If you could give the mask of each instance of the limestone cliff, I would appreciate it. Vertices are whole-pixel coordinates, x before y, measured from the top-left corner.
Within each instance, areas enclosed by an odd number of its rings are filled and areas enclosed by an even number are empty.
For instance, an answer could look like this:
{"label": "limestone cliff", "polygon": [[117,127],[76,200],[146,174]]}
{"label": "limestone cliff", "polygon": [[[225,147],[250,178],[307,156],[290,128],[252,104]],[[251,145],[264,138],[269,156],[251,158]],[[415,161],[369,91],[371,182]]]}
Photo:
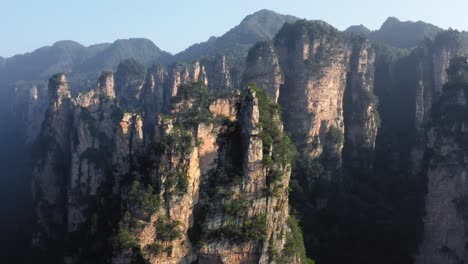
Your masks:
{"label": "limestone cliff", "polygon": [[[38,223],[35,241],[49,250],[54,248],[51,244],[61,248],[62,257],[74,259],[80,250],[95,246],[99,248],[102,241],[89,244],[96,236],[101,236],[102,229],[110,221],[103,216],[102,208],[113,207],[109,204],[114,194],[118,193],[121,177],[127,173],[129,168],[129,157],[136,152],[143,139],[141,117],[137,114],[123,113],[115,100],[114,79],[112,74],[105,73],[100,78],[97,87],[72,99],[69,90],[65,75],[61,74],[54,76],[49,82],[50,103],[39,139],[40,156],[35,168],[33,187]],[[72,245],[77,248],[68,255],[69,246],[63,242],[71,240],[76,242]]]}
{"label": "limestone cliff", "polygon": [[351,56],[346,88],[343,105],[345,128],[344,161],[348,167],[355,168],[373,168],[374,158],[375,143],[380,123],[380,119],[378,111],[378,100],[374,92],[374,81],[375,53],[369,42],[362,40],[357,40],[354,45]]}
{"label": "limestone cliff", "polygon": [[452,58],[466,54],[467,49],[463,42],[461,35],[455,31],[445,31],[438,34],[434,41],[427,41],[416,50],[414,52],[414,56],[418,56],[418,71],[417,75],[418,81],[418,87],[416,95],[416,125],[418,129],[421,129],[421,125],[426,121],[429,115],[432,105],[442,93],[442,86],[448,81],[448,77],[446,71]]}
{"label": "limestone cliff", "polygon": [[32,144],[36,138],[40,130],[48,104],[47,85],[40,82],[24,82],[22,83],[17,83],[14,92],[14,100],[11,109],[14,115],[17,127],[16,131],[21,134],[24,144]]}
{"label": "limestone cliff", "polygon": [[[129,263],[143,259],[152,263],[266,263],[301,263],[307,260],[303,249],[299,252],[293,248],[303,246],[301,237],[297,237],[297,223],[289,217],[288,191],[292,151],[282,131],[282,125],[276,105],[263,90],[252,88],[241,93],[211,90],[202,83],[179,85],[169,105],[170,111],[164,113],[164,92],[172,92],[166,84],[169,77],[165,69],[159,66],[151,69],[143,80],[126,68],[124,76],[116,76],[116,82],[112,73],[103,73],[95,87],[72,98],[65,75],[56,75],[49,82],[50,103],[40,136],[42,152],[35,166],[34,184],[37,221],[38,225],[34,241],[42,257],[54,263],[69,263],[109,261],[116,263]],[[188,71],[184,83],[197,76],[203,78],[200,70],[195,68],[192,72]],[[137,104],[143,105],[137,109],[130,109]]]}
{"label": "limestone cliff", "polygon": [[63,210],[67,200],[65,187],[68,181],[62,175],[67,174],[69,169],[71,117],[72,113],[72,106],[70,93],[67,80],[64,74],[58,74],[50,79],[49,84],[50,104],[38,139],[41,152],[38,158],[37,165],[34,173],[33,186],[33,194],[38,225],[41,227],[33,239],[33,243],[43,247],[46,241],[56,247],[61,247],[60,241],[64,239],[66,228],[66,210]]}
{"label": "limestone cliff", "polygon": [[244,87],[250,83],[254,83],[260,87],[267,88],[271,98],[276,102],[278,101],[280,89],[281,86],[284,82],[284,78],[279,64],[279,60],[272,43],[266,42],[262,42],[255,45],[249,52],[246,62],[246,69],[243,77]]}
{"label": "limestone cliff", "polygon": [[[286,24],[274,39],[274,43],[260,43],[253,47],[249,53],[244,78],[244,83],[254,82],[268,90],[272,99],[278,101],[282,106],[286,132],[291,134],[293,141],[300,150],[308,153],[314,158],[323,157],[340,167],[344,143],[349,144],[349,160],[364,160],[365,166],[370,166],[378,126],[377,101],[373,91],[373,81],[375,55],[370,43],[358,37],[353,38],[346,36],[324,22],[316,21],[300,21],[293,24]],[[342,113],[346,107],[347,117]],[[365,157],[360,154],[367,153]]]}
{"label": "limestone cliff", "polygon": [[427,194],[425,199],[426,213],[424,220],[424,238],[416,259],[416,263],[466,263],[468,254],[466,244],[467,234],[466,229],[467,221],[465,203],[466,205],[467,188],[465,179],[467,174],[465,141],[466,135],[465,123],[467,110],[468,66],[466,57],[453,59],[448,70],[448,83],[444,85],[438,101],[433,105],[427,136],[426,158],[427,162]]}

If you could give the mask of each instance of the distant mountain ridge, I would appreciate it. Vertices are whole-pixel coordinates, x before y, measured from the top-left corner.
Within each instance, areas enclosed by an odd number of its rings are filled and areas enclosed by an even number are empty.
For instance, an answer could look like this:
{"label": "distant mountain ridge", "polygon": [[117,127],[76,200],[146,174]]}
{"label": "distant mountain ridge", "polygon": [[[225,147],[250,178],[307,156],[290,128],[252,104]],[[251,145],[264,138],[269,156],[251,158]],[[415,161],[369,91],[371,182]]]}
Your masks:
{"label": "distant mountain ridge", "polygon": [[[111,43],[105,43],[93,45],[87,47],[77,42],[68,40],[56,42],[51,46],[43,47],[29,53],[22,54],[7,58],[0,57],[0,85],[12,84],[20,80],[31,81],[48,79],[52,75],[58,72],[68,72],[71,79],[85,80],[95,78],[96,73],[109,70],[114,71],[119,63],[126,59],[132,58],[148,66],[155,64],[170,64],[178,62],[190,62],[194,60],[219,54],[227,55],[229,61],[239,62],[243,62],[249,48],[258,42],[271,40],[285,23],[291,23],[300,19],[290,15],[283,15],[269,10],[263,9],[246,17],[237,25],[220,37],[211,37],[207,41],[190,46],[185,50],[174,55],[160,49],[150,40],[142,38],[121,39]],[[363,25],[352,26],[344,31],[366,37],[375,42],[381,42],[390,46],[408,49],[416,47],[418,43],[426,37],[432,38],[443,29],[431,24],[423,22],[401,21],[394,17],[389,17],[379,30],[371,31]],[[468,33],[462,32],[467,39]]]}
{"label": "distant mountain ridge", "polygon": [[121,40],[116,41],[106,49],[96,55],[83,63],[80,67],[81,70],[92,71],[107,69],[114,69],[123,60],[132,58],[144,64],[148,65],[157,62],[163,64],[165,64],[171,60],[172,56],[169,52],[163,51],[152,42],[151,40],[142,38],[135,39]]}
{"label": "distant mountain ridge", "polygon": [[362,25],[356,26],[352,26],[345,30],[345,32],[357,34],[364,36],[375,42],[381,42],[397,48],[412,48],[416,47],[418,43],[426,37],[432,39],[443,29],[429,23],[421,21],[414,22],[412,21],[401,21],[394,17],[389,17],[383,24],[379,30],[372,31]]}
{"label": "distant mountain ridge", "polygon": [[284,15],[268,10],[264,9],[247,16],[243,19],[240,24],[230,30],[220,37],[212,37],[205,42],[195,44],[174,56],[175,61],[190,61],[200,57],[216,55],[218,53],[235,56],[245,56],[249,48],[259,41],[271,40],[285,23],[290,23],[299,20],[297,17],[289,15]]}
{"label": "distant mountain ridge", "polygon": [[10,58],[0,60],[0,64],[4,66],[0,68],[0,83],[10,83],[19,80],[29,80],[46,79],[58,72],[77,72],[84,74],[98,72],[108,70],[114,70],[121,61],[126,59],[133,58],[144,63],[150,63],[154,61],[165,63],[172,55],[159,49],[154,43],[147,39],[140,38],[136,39],[124,39],[118,40],[111,44],[107,43],[93,45],[86,47],[77,42],[71,41],[59,41],[50,46],[40,48],[30,53],[14,56]]}

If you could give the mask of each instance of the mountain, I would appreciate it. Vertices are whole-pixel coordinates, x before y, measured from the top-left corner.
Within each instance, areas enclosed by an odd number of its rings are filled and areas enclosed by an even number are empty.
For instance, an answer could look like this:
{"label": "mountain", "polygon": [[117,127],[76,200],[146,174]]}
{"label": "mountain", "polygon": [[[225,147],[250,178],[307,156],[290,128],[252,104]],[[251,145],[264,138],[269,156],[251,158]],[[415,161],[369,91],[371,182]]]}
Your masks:
{"label": "mountain", "polygon": [[93,45],[86,47],[74,41],[60,41],[49,47],[43,47],[32,52],[21,55],[17,55],[3,60],[3,66],[0,70],[0,83],[2,84],[15,82],[21,80],[31,81],[36,80],[43,80],[58,72],[72,72],[78,76],[110,70],[115,70],[118,64],[123,60],[133,58],[145,64],[160,63],[166,63],[172,55],[159,49],[156,45],[149,40],[145,39],[124,39],[118,40],[111,44],[107,43]]}
{"label": "mountain", "polygon": [[[120,66],[115,76],[109,72],[101,75],[94,89],[72,98],[65,74],[54,75],[49,81],[50,102],[38,142],[39,146],[33,181],[37,226],[34,235],[34,247],[43,254],[35,260],[40,263],[63,263],[63,259],[77,263],[278,263],[307,264],[301,230],[289,206],[288,193],[293,147],[282,128],[279,108],[265,91],[254,86],[239,93],[235,92],[210,90],[201,82],[179,86],[175,96],[159,82],[165,75],[162,66],[153,68],[146,77],[134,72],[119,70],[124,67]],[[162,114],[159,110],[164,97],[170,102],[170,108]],[[140,107],[125,108],[123,101]],[[146,96],[139,97],[140,92]]]}
{"label": "mountain", "polygon": [[357,25],[348,27],[345,32],[359,35],[370,39],[375,42],[380,42],[396,48],[408,49],[415,48],[418,44],[420,42],[426,38],[433,39],[442,29],[431,24],[420,21],[417,22],[409,21],[404,22],[394,17],[389,17],[378,30],[372,31],[362,25]]}
{"label": "mountain", "polygon": [[[17,224],[9,233],[22,240],[18,255],[28,255],[27,247],[32,240],[35,263],[263,263],[307,264],[310,256],[320,264],[351,263],[375,263],[458,264],[467,262],[468,187],[466,181],[468,94],[468,49],[464,31],[444,30],[423,22],[403,22],[390,17],[378,31],[371,31],[361,25],[342,32],[323,21],[298,20],[278,26],[284,17],[263,9],[244,19],[240,25],[219,38],[213,37],[193,51],[193,58],[208,56],[187,63],[145,66],[156,61],[174,61],[172,57],[147,40],[135,39],[88,47],[72,42],[59,43],[38,53],[53,50],[64,59],[46,61],[47,70],[56,67],[71,68],[71,72],[56,74],[45,84],[23,82],[15,86],[13,97],[3,97],[14,103],[14,113],[0,111],[2,123],[8,124],[2,133],[0,169],[10,172],[1,184],[9,192],[1,192],[6,215],[17,213],[34,214],[34,224]],[[88,73],[86,90],[78,90],[68,77]],[[27,202],[19,208],[15,183],[29,196]],[[29,149],[30,142],[20,137],[23,132],[35,140],[33,151]],[[233,58],[242,64],[241,72],[228,64]],[[274,27],[280,27],[276,34],[271,33]],[[115,71],[101,73],[105,68]],[[127,59],[128,53],[137,59]]]}
{"label": "mountain", "polygon": [[48,75],[58,71],[71,71],[75,64],[86,56],[86,47],[74,41],[60,41],[49,47],[43,47],[32,52],[21,55],[17,55],[13,57],[5,59],[3,68],[0,72],[0,81],[8,81],[24,79],[25,80],[32,80],[42,78],[47,78]]}
{"label": "mountain", "polygon": [[348,33],[355,34],[366,37],[370,34],[371,34],[372,31],[363,25],[354,25],[356,26],[351,26],[346,29],[345,32]]}
{"label": "mountain", "polygon": [[398,48],[414,48],[421,41],[426,37],[432,39],[440,32],[443,30],[438,27],[431,24],[420,21],[416,22],[409,21],[403,22],[394,17],[389,17],[384,23],[379,30],[373,32],[368,35],[369,39],[378,42],[382,42]]}
{"label": "mountain", "polygon": [[160,49],[150,40],[142,38],[134,38],[126,40],[118,40],[99,53],[85,61],[77,69],[82,72],[92,72],[108,70],[115,70],[118,64],[122,61],[128,59],[134,59],[143,64],[150,65],[156,63],[166,64],[171,58],[171,54]]}
{"label": "mountain", "polygon": [[239,25],[233,28],[220,37],[212,37],[205,42],[193,45],[185,50],[175,55],[174,58],[177,61],[184,61],[188,62],[197,58],[216,55],[218,53],[229,55],[234,57],[245,56],[249,48],[259,41],[271,40],[279,30],[285,23],[290,23],[298,20],[298,18],[290,15],[282,15],[269,10],[264,9],[254,13],[243,19]]}

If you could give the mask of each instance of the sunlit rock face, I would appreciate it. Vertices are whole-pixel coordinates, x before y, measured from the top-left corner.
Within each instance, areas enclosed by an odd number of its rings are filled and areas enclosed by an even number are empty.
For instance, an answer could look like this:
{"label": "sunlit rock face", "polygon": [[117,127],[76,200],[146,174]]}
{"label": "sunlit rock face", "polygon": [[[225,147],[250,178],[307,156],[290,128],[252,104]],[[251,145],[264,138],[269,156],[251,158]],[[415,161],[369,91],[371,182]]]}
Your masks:
{"label": "sunlit rock face", "polygon": [[[37,225],[33,244],[52,260],[67,262],[109,260],[113,263],[131,263],[139,258],[154,263],[211,263],[215,260],[224,263],[270,263],[280,256],[273,256],[270,250],[282,251],[292,233],[289,224],[288,190],[291,167],[290,160],[280,161],[281,155],[268,158],[273,163],[266,168],[264,164],[265,156],[275,155],[276,145],[271,146],[267,153],[263,145],[261,119],[270,116],[275,123],[276,135],[283,135],[283,126],[278,112],[266,113],[260,111],[259,104],[273,104],[267,93],[258,100],[255,88],[229,92],[227,88],[215,91],[201,81],[190,84],[189,78],[202,78],[203,72],[194,62],[194,72],[187,71],[185,84],[177,85],[177,93],[165,102],[165,96],[174,92],[167,81],[171,79],[165,68],[158,66],[149,70],[142,83],[126,88],[139,93],[118,93],[116,80],[124,79],[111,73],[103,73],[94,88],[72,97],[65,74],[59,74],[49,80],[50,102],[40,136],[42,153],[36,161],[34,177],[34,195]],[[281,263],[300,263],[305,256],[292,254],[281,258]],[[231,228],[245,231],[224,236],[215,235],[227,231]],[[104,252],[98,259],[92,257],[97,251]],[[137,102],[142,106],[136,110],[130,107]],[[127,248],[129,240],[138,251]],[[237,210],[242,210],[243,217],[235,217]],[[171,235],[163,233],[166,227],[172,230]],[[150,199],[143,204],[137,199]],[[273,169],[276,181],[271,180]],[[126,80],[137,80],[132,75]],[[170,111],[163,110],[165,103]],[[72,241],[72,246],[63,241]],[[128,232],[124,238],[122,232]]]}
{"label": "sunlit rock face", "polygon": [[346,36],[324,22],[316,21],[301,21],[294,24],[284,25],[272,43],[259,43],[250,50],[247,60],[244,76],[244,84],[254,82],[268,90],[272,99],[279,102],[282,106],[285,128],[291,135],[293,140],[298,147],[316,158],[323,156],[341,167],[343,145],[347,143],[349,151],[348,159],[350,163],[354,163],[358,166],[371,166],[373,153],[378,126],[377,101],[373,92],[375,53],[369,42],[362,39],[353,39]]}

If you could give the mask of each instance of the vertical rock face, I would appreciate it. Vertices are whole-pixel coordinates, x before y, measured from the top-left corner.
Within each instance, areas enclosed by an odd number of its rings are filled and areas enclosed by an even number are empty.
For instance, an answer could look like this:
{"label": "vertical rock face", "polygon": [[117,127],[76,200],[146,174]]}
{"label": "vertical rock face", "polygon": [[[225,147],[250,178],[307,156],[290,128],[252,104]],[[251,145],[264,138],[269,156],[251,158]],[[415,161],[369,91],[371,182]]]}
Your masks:
{"label": "vertical rock face", "polygon": [[[240,99],[240,107],[237,116],[237,125],[226,132],[227,126],[219,136],[219,154],[217,168],[208,176],[206,184],[200,189],[205,192],[201,197],[201,206],[206,211],[206,217],[202,226],[203,233],[202,238],[203,243],[198,258],[199,263],[300,263],[302,256],[295,258],[289,255],[280,257],[275,254],[283,251],[291,232],[287,224],[289,212],[288,207],[288,196],[286,190],[289,186],[290,164],[277,162],[271,167],[265,167],[265,147],[261,135],[262,129],[261,120],[269,113],[260,113],[259,104],[265,104],[265,99],[269,100],[266,92],[261,100],[257,96],[255,90],[246,89]],[[273,170],[280,178],[273,181],[270,177]],[[208,191],[216,185],[220,186],[218,192]],[[242,171],[235,171],[240,164]],[[278,152],[273,145],[273,153]]]}
{"label": "vertical rock face", "polygon": [[218,55],[213,58],[207,58],[203,59],[200,63],[206,70],[206,74],[205,81],[210,89],[219,90],[225,90],[234,88],[230,70],[227,63],[226,56],[222,55]]}
{"label": "vertical rock face", "polygon": [[66,190],[67,180],[63,175],[68,175],[70,166],[69,160],[70,152],[70,138],[72,106],[70,93],[67,80],[64,74],[58,74],[49,79],[49,86],[50,104],[47,110],[46,117],[38,141],[41,151],[38,162],[38,166],[34,169],[33,188],[33,196],[34,198],[38,224],[41,226],[41,230],[36,235],[33,242],[38,243],[42,243],[41,239],[49,241],[54,244],[62,239],[66,230],[66,212],[64,207],[67,202]]}
{"label": "vertical rock face", "polygon": [[[291,166],[283,146],[275,145],[283,142],[282,126],[278,112],[261,112],[260,109],[276,109],[266,93],[259,99],[254,90],[246,90],[244,94],[212,91],[201,83],[179,86],[175,97],[171,99],[170,112],[163,113],[165,93],[173,93],[167,81],[169,75],[164,68],[158,66],[149,70],[144,83],[140,83],[142,98],[130,97],[115,91],[113,73],[103,73],[95,88],[71,98],[65,74],[56,75],[49,81],[50,105],[39,137],[42,152],[36,166],[34,178],[35,202],[38,227],[34,240],[49,261],[68,263],[110,261],[114,263],[131,263],[140,259],[155,263],[267,263],[301,263],[306,257],[290,250],[284,258],[281,253],[295,239],[289,223],[288,189]],[[274,145],[263,145],[262,132],[266,116],[275,124]],[[196,63],[193,68],[180,71],[181,82],[189,82],[190,78],[204,79],[203,68]],[[123,111],[134,103],[134,99],[142,100],[141,111]],[[126,72],[125,78],[116,75],[116,80],[140,80]],[[272,106],[261,108],[259,104]]]}
{"label": "vertical rock face", "polygon": [[[254,82],[268,90],[273,100],[278,100],[282,107],[286,130],[291,134],[293,140],[298,148],[316,158],[320,156],[340,166],[343,143],[347,142],[354,153],[349,153],[350,159],[365,160],[363,166],[369,166],[372,161],[369,157],[360,157],[362,151],[372,156],[378,124],[376,108],[377,104],[373,91],[375,54],[369,43],[362,39],[352,39],[340,33],[332,27],[322,22],[300,21],[294,24],[286,24],[275,37],[274,44],[260,43],[250,50],[244,76],[244,83]],[[348,108],[349,115],[343,116],[344,106]]]}
{"label": "vertical rock face", "polygon": [[149,69],[147,77],[145,82],[143,102],[144,107],[145,133],[145,141],[151,142],[154,137],[157,125],[157,118],[158,114],[162,112],[164,106],[165,90],[165,86],[168,76],[166,69],[162,66],[158,65]]}
{"label": "vertical rock face", "polygon": [[17,127],[18,125],[17,131],[22,135],[23,139],[26,144],[32,144],[36,138],[40,131],[42,122],[43,122],[48,103],[47,86],[41,83],[28,83],[24,85],[17,85],[15,88],[15,99],[12,107],[14,112],[15,118],[18,122]]}
{"label": "vertical rock face", "polygon": [[134,109],[140,106],[143,89],[143,85],[145,80],[146,72],[145,67],[133,59],[129,59],[124,61],[120,63],[117,69],[115,81],[115,92],[117,100],[121,103],[122,107],[126,109]]}
{"label": "vertical rock face", "polygon": [[114,75],[111,73],[104,73],[100,78],[98,81],[98,88],[97,90],[107,97],[114,99],[115,97],[115,88]]}
{"label": "vertical rock face", "polygon": [[254,82],[258,87],[262,87],[268,90],[271,98],[277,103],[281,85],[283,84],[284,80],[279,64],[279,61],[272,43],[263,42],[257,44],[250,50],[247,58],[246,67],[244,75],[244,86]]}
{"label": "vertical rock face", "polygon": [[415,56],[417,56],[419,61],[418,80],[419,87],[417,91],[416,104],[416,114],[415,116],[417,129],[421,129],[421,125],[427,121],[432,106],[437,99],[442,93],[443,85],[448,81],[448,77],[446,71],[452,58],[466,54],[466,46],[462,44],[463,40],[459,32],[453,31],[446,31],[438,34],[434,41],[426,41],[419,49],[415,51]]}
{"label": "vertical rock face", "polygon": [[466,123],[468,80],[468,66],[467,59],[463,58],[453,59],[448,70],[448,83],[444,86],[438,102],[433,106],[427,138],[426,156],[427,160],[427,194],[425,199],[426,209],[426,215],[424,219],[424,239],[420,247],[416,263],[463,263],[467,261],[468,252],[466,248],[467,230],[466,204],[467,190],[466,178],[467,174],[465,141],[466,137]]}
{"label": "vertical rock face", "polygon": [[378,102],[373,90],[374,82],[374,75],[375,53],[368,41],[357,41],[354,45],[350,60],[350,69],[348,73],[347,85],[343,107],[345,115],[345,136],[344,157],[347,167],[360,168],[371,168],[374,162],[373,158],[377,133],[380,124],[377,109]]}
{"label": "vertical rock face", "polygon": [[[35,169],[33,186],[38,228],[34,241],[51,252],[46,251],[52,260],[56,257],[71,260],[85,257],[79,254],[80,250],[96,247],[96,251],[102,249],[102,242],[92,241],[99,237],[110,220],[105,218],[103,208],[112,208],[110,201],[114,193],[118,191],[122,176],[128,172],[128,159],[142,143],[143,138],[141,117],[136,114],[124,114],[114,99],[114,91],[113,74],[105,73],[100,78],[96,88],[78,95],[75,99],[71,98],[66,77],[62,74],[52,77],[49,82],[50,103],[38,142],[41,153]],[[72,248],[65,241],[74,240]]]}
{"label": "vertical rock face", "polygon": [[[314,157],[318,157],[323,154],[340,159],[342,146],[342,142],[329,140],[328,134],[331,129],[342,135],[344,131],[343,114],[343,95],[345,90],[349,48],[348,45],[334,28],[320,23],[304,22],[291,25],[285,25],[275,38],[275,44],[285,78],[284,86],[280,93],[279,101],[284,110],[285,128],[289,131],[293,131],[292,136],[297,145],[308,152]],[[315,26],[328,32],[323,35],[314,30]]]}

